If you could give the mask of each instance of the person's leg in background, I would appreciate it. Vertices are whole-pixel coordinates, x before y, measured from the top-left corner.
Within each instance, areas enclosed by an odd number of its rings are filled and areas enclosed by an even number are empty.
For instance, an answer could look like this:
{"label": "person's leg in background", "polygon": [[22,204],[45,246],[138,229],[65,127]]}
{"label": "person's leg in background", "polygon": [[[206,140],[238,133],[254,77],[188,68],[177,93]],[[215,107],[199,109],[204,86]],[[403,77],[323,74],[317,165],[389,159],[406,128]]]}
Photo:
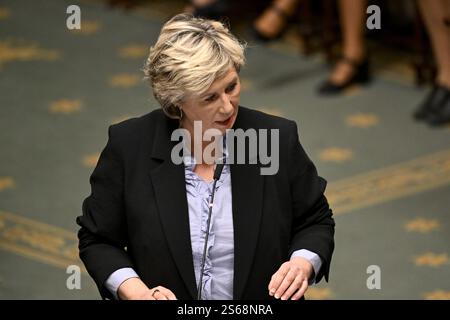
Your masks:
{"label": "person's leg in background", "polygon": [[342,36],[342,56],[335,66],[326,82],[319,87],[319,93],[324,94],[337,94],[347,87],[355,83],[365,83],[369,81],[369,69],[366,46],[364,38],[365,34],[367,0],[339,0],[338,6]]}
{"label": "person's leg in background", "polygon": [[431,41],[433,53],[436,61],[437,69],[437,74],[434,87],[430,94],[426,98],[419,108],[414,114],[415,118],[427,120],[431,125],[439,125],[450,122],[450,26],[449,22],[450,18],[450,0],[418,0],[418,4]]}
{"label": "person's leg in background", "polygon": [[299,0],[274,0],[271,4],[255,21],[253,25],[253,36],[259,40],[268,41],[276,39],[280,36],[287,26],[290,19],[295,13],[298,6]]}

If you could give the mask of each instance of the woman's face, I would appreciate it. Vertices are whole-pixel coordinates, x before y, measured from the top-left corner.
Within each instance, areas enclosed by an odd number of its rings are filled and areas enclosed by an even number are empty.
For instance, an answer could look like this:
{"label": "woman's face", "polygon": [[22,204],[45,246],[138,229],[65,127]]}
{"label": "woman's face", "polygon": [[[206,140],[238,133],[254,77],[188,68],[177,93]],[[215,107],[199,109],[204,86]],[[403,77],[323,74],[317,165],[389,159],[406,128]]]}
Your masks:
{"label": "woman's face", "polygon": [[188,97],[180,104],[183,112],[183,117],[181,121],[181,126],[187,129],[192,133],[194,126],[194,121],[201,121],[203,132],[212,128],[219,129],[223,134],[234,125],[236,118],[238,109],[240,94],[240,80],[235,68],[231,68],[224,78],[214,81],[206,93],[200,96]]}

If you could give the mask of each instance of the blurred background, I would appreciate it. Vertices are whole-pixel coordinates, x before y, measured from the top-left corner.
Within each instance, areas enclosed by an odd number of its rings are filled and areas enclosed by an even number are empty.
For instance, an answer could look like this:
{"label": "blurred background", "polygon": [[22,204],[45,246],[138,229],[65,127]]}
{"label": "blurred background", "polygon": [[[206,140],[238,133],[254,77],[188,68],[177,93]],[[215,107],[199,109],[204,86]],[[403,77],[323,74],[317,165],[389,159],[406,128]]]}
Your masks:
{"label": "blurred background", "polygon": [[[242,71],[241,105],[295,120],[298,125],[301,142],[328,184],[326,193],[336,218],[336,245],[329,281],[309,288],[307,299],[450,299],[450,30],[449,26],[450,0],[415,1],[307,0],[244,1],[202,0],[195,1],[173,0],[1,0],[0,8],[0,299],[101,299],[78,257],[75,219],[81,212],[81,203],[90,192],[89,177],[106,142],[108,126],[159,108],[143,76],[142,68],[149,48],[156,40],[162,24],[175,14],[186,11],[228,22],[233,33],[248,44],[246,66]],[[65,10],[71,5],[77,5],[81,12],[81,29],[69,30],[66,24],[72,13]],[[73,270],[68,266],[79,266],[81,273],[80,287],[70,286]]]}

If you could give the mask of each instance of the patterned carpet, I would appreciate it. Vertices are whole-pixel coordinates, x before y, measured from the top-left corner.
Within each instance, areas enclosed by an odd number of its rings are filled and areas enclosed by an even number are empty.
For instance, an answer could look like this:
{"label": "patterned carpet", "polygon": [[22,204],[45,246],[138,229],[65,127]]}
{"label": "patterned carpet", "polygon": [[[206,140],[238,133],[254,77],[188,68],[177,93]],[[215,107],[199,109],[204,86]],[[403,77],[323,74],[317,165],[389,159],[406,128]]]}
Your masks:
{"label": "patterned carpet", "polygon": [[[141,68],[150,44],[154,42],[163,21],[182,7],[182,1],[156,1],[129,11],[108,8],[103,1],[78,1],[82,15],[81,31],[70,31],[66,27],[68,0],[3,0],[0,8],[0,299],[99,299],[93,282],[82,268],[81,289],[68,290],[67,266],[78,265],[75,217],[80,214],[82,201],[90,191],[88,180],[107,138],[108,125],[136,115],[144,114],[158,107],[142,77]],[[411,114],[428,89],[413,86],[402,55],[376,72],[375,80],[369,87],[349,89],[343,97],[323,99],[316,95],[315,88],[326,76],[327,69],[319,56],[301,57],[289,39],[269,46],[252,45],[247,52],[248,62],[242,73],[243,91],[241,101],[243,105],[296,120],[299,126],[300,139],[323,177],[329,181],[327,194],[336,216],[336,246],[329,283],[322,283],[309,289],[307,297],[311,299],[450,299],[450,128],[433,129],[413,121]],[[371,280],[368,270],[380,270],[381,288],[369,290]]]}

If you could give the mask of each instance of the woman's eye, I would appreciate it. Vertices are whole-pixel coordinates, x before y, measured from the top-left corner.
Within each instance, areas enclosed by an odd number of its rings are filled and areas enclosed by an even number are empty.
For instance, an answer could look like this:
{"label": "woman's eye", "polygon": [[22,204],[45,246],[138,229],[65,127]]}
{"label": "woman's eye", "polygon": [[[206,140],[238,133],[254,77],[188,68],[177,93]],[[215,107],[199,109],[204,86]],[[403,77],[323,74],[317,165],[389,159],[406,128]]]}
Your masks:
{"label": "woman's eye", "polygon": [[227,92],[230,92],[234,90],[237,84],[235,83],[231,85],[227,88]]}
{"label": "woman's eye", "polygon": [[[233,91],[236,88],[237,84],[238,83],[233,83],[233,84],[226,88],[226,92],[228,93]],[[211,102],[215,101],[217,97],[216,95],[213,95],[205,99],[206,102]]]}
{"label": "woman's eye", "polygon": [[213,96],[215,95],[211,96],[204,100],[207,102],[211,102],[215,100],[215,96]]}

